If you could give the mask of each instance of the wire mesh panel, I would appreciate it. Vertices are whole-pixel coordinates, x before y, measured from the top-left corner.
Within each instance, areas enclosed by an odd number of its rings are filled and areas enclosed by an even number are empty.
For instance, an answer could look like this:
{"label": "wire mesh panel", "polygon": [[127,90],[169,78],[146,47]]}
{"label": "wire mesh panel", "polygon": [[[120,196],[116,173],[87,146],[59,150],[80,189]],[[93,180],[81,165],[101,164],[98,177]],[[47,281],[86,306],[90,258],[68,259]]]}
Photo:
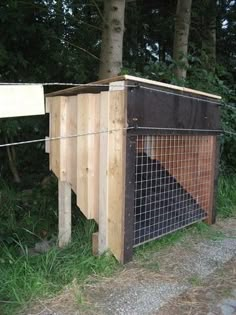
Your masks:
{"label": "wire mesh panel", "polygon": [[137,136],[136,145],[136,169],[135,192],[134,227],[134,246],[141,244],[206,218],[211,210],[211,195],[213,164],[213,150],[214,140],[212,136],[163,135],[156,136]]}

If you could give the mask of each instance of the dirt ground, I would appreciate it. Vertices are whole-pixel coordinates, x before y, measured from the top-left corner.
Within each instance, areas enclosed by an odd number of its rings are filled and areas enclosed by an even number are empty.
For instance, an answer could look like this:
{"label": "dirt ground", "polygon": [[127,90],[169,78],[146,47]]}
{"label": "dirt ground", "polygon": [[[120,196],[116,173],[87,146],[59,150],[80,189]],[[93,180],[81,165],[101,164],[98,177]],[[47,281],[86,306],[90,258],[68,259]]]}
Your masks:
{"label": "dirt ground", "polygon": [[213,228],[216,232],[220,232],[219,237],[206,239],[198,235],[189,234],[178,242],[159,251],[147,253],[142,257],[136,257],[134,261],[110,278],[92,277],[81,287],[74,283],[53,299],[45,301],[35,301],[35,306],[20,314],[25,315],[86,315],[101,314],[144,315],[148,314],[159,315],[168,315],[172,314],[179,315],[236,315],[236,218],[218,222]]}

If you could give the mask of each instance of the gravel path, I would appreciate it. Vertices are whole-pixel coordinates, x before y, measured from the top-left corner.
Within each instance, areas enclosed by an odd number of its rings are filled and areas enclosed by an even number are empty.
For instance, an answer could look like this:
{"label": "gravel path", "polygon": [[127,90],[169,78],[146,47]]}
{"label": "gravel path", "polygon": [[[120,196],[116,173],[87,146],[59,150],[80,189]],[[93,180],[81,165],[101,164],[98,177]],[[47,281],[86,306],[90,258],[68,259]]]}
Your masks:
{"label": "gravel path", "polygon": [[[164,274],[160,273],[160,277],[155,277],[152,272],[142,274],[141,270],[137,269],[135,275],[133,269],[128,270],[121,278],[115,279],[108,284],[107,283],[96,286],[90,291],[89,295],[94,301],[99,313],[106,315],[110,314],[125,315],[147,315],[156,313],[159,309],[169,301],[189,289],[194,285],[214,273],[218,268],[222,268],[224,264],[236,256],[236,238],[226,238],[228,239],[213,241],[206,241],[199,243],[192,247],[190,252],[182,248],[183,255],[175,256],[174,264],[177,268],[171,266],[172,274]],[[161,265],[168,264],[169,258],[167,254],[166,258],[162,257]],[[177,245],[175,249],[181,252],[181,245]],[[167,273],[168,266],[164,269]],[[122,288],[119,284],[123,281]]]}

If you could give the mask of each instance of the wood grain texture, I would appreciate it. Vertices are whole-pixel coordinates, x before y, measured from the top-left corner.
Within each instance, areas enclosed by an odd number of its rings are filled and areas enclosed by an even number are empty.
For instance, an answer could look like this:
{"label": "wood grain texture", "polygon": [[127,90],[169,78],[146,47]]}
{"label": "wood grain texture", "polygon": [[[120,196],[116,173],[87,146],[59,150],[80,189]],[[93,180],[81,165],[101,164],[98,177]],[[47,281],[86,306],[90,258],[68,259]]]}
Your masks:
{"label": "wood grain texture", "polygon": [[99,176],[100,180],[99,185],[99,253],[100,253],[109,248],[114,255],[120,262],[124,262],[124,240],[125,200],[125,167],[126,145],[126,130],[123,129],[126,126],[125,91],[113,91],[109,92],[103,92],[101,95],[100,128],[104,128],[110,130],[110,132],[100,135],[100,171]]}
{"label": "wood grain texture", "polygon": [[[66,171],[66,181],[71,184],[73,190],[76,194],[77,186],[77,176],[76,172],[77,166],[77,138],[75,137],[70,137],[64,141],[66,147],[65,148],[65,156],[66,158],[64,167]],[[77,135],[77,97],[75,96],[70,96],[72,97],[68,97],[68,103],[66,109],[66,135],[70,136]]]}
{"label": "wood grain texture", "polygon": [[[101,254],[108,249],[108,195],[109,191],[108,182],[107,166],[108,162],[108,133],[101,133],[100,136],[99,164],[99,222],[98,249],[99,254]],[[100,98],[100,130],[108,130],[109,105],[109,92],[102,92]]]}
{"label": "wood grain texture", "polygon": [[108,246],[117,259],[122,262],[124,258],[124,225],[125,179],[125,166],[126,144],[126,131],[122,129],[126,126],[125,97],[125,91],[115,91],[113,92],[109,92],[110,96],[109,101],[108,126],[109,130],[117,129],[117,131],[111,131],[108,135],[108,153],[107,174],[108,196]]}
{"label": "wood grain texture", "polygon": [[99,167],[99,134],[92,134],[99,131],[99,119],[100,94],[83,94],[77,96],[77,133],[83,136],[78,136],[77,141],[77,203],[81,210],[88,219],[95,219],[98,223],[98,185],[99,177],[98,179]]}
{"label": "wood grain texture", "polygon": [[[61,103],[63,103],[65,98],[63,97],[49,97],[51,98],[47,98],[47,108],[50,109],[49,124],[50,128],[49,129],[49,136],[50,138],[59,137],[61,136]],[[49,166],[49,167],[58,178],[60,178],[60,165],[61,161],[60,150],[61,143],[60,140],[52,140],[51,139],[50,144]]]}

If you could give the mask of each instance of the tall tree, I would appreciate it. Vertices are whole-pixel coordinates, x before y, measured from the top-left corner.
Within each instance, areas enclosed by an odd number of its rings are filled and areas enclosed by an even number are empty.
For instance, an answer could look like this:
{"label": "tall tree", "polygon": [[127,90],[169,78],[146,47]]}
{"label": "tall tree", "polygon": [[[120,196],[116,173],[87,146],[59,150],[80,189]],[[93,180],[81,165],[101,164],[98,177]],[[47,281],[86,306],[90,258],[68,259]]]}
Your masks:
{"label": "tall tree", "polygon": [[109,77],[116,75],[120,72],[122,66],[123,50],[124,21],[125,5],[125,0],[104,0],[103,30],[100,60],[99,78],[101,79]]}
{"label": "tall tree", "polygon": [[189,32],[191,20],[191,10],[192,0],[178,0],[176,13],[175,28],[174,42],[173,53],[173,58],[176,63],[175,75],[179,79],[186,79],[187,66],[188,64],[187,60],[188,46]]}
{"label": "tall tree", "polygon": [[202,49],[206,55],[207,57],[207,63],[206,65],[209,70],[213,71],[215,70],[216,60],[216,19],[217,11],[216,0],[206,0],[204,20],[204,29],[202,41]]}

